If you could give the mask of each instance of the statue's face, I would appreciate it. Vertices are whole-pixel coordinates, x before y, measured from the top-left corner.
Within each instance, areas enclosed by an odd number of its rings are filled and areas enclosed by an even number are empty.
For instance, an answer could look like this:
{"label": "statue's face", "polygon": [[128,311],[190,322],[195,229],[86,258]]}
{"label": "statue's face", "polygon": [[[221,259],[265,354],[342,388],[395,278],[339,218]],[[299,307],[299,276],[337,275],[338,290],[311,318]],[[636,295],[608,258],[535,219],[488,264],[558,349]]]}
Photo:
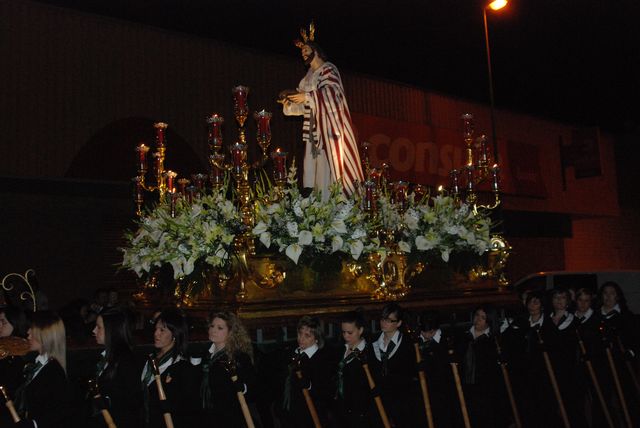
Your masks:
{"label": "statue's face", "polygon": [[301,54],[303,61],[305,65],[309,66],[315,57],[315,52],[310,46],[306,45],[304,45],[301,50]]}

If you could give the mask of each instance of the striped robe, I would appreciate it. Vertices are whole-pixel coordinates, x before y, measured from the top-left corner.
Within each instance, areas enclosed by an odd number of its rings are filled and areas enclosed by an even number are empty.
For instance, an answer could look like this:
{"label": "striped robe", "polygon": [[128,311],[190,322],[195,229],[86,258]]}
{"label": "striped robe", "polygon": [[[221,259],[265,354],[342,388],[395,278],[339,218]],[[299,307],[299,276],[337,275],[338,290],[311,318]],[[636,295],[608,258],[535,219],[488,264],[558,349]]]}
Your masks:
{"label": "striped robe", "polygon": [[298,91],[306,93],[306,99],[304,105],[289,104],[284,106],[285,115],[304,115],[303,140],[306,144],[303,177],[303,186],[325,191],[331,183],[341,179],[346,195],[353,194],[356,190],[356,182],[363,182],[363,175],[358,148],[352,126],[351,118],[339,73],[335,65],[326,61],[315,71],[310,69],[299,85]]}

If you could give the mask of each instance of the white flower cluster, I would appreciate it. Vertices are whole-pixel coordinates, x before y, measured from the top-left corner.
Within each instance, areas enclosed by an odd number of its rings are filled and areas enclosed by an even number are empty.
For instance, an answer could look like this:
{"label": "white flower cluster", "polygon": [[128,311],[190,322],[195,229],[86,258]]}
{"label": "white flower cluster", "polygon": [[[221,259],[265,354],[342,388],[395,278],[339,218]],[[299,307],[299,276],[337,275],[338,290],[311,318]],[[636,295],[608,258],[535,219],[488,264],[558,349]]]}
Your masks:
{"label": "white flower cluster", "polygon": [[472,251],[480,256],[490,248],[490,229],[491,223],[489,218],[479,213],[474,213],[467,204],[456,202],[452,197],[440,195],[431,199],[431,203],[424,202],[414,204],[407,209],[402,216],[403,228],[402,232],[403,240],[398,243],[401,250],[408,253],[414,250],[418,252],[438,252],[444,262],[448,262],[452,252]]}
{"label": "white flower cluster", "polygon": [[270,195],[269,200],[274,202],[259,203],[256,210],[256,224],[253,233],[267,249],[275,248],[279,253],[285,253],[296,265],[302,255],[311,257],[317,254],[327,254],[342,253],[350,255],[354,260],[360,259],[361,254],[373,246],[365,227],[364,215],[355,201],[344,196],[341,186],[337,183],[332,186],[328,198],[315,191],[307,197],[303,197],[290,177],[289,185],[284,191],[284,197],[278,199],[275,194]]}
{"label": "white flower cluster", "polygon": [[227,200],[222,193],[198,197],[190,204],[182,200],[177,203],[175,217],[171,217],[169,207],[165,204],[159,205],[139,221],[138,231],[127,236],[129,246],[121,249],[124,254],[122,266],[134,270],[139,277],[167,263],[172,266],[175,279],[187,276],[194,272],[196,264],[203,263],[215,268],[228,268],[234,237],[242,231],[242,223],[239,213],[231,201]]}

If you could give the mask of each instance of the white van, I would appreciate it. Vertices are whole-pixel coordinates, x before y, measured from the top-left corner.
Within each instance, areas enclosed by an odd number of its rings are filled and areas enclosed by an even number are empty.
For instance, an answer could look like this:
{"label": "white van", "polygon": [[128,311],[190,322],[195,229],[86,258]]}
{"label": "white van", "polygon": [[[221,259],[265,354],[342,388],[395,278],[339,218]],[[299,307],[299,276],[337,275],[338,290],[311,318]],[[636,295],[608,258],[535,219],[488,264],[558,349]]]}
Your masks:
{"label": "white van", "polygon": [[619,271],[603,271],[581,272],[559,271],[540,272],[529,275],[517,281],[513,285],[514,289],[520,294],[524,291],[539,291],[550,290],[556,287],[561,287],[570,288],[576,290],[580,288],[588,288],[596,292],[603,283],[611,281],[617,283],[621,288],[625,296],[629,309],[636,314],[640,314],[640,270],[621,270]]}

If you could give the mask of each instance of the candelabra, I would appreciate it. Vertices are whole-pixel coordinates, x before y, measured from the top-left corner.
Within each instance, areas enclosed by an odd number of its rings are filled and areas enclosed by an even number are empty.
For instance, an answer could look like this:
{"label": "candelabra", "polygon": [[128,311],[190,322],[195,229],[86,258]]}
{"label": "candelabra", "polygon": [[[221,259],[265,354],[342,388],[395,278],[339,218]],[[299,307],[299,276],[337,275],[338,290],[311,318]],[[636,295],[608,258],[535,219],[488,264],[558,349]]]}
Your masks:
{"label": "candelabra", "polygon": [[136,215],[142,216],[142,207],[144,203],[144,192],[158,192],[161,201],[164,201],[166,192],[175,193],[175,189],[173,186],[176,175],[173,171],[166,171],[164,166],[166,149],[166,130],[168,125],[162,122],[158,122],[153,125],[156,130],[155,142],[156,144],[156,151],[152,154],[155,185],[147,184],[146,175],[148,171],[147,159],[150,148],[142,142],[136,146],[135,150],[138,156],[138,175],[132,179],[135,186],[135,193]]}
{"label": "candelabra", "polygon": [[[464,197],[464,201],[473,207],[474,212],[477,213],[478,209],[492,210],[497,208],[500,204],[500,169],[497,163],[490,167],[490,158],[486,136],[482,135],[474,139],[474,131],[473,115],[466,113],[461,116],[463,124],[463,136],[465,148],[465,153],[466,163],[459,169],[453,169],[450,173],[450,193],[455,199],[460,200]],[[482,205],[478,203],[477,188],[484,182],[491,180],[491,191],[494,197],[493,203]],[[464,183],[464,194],[461,191],[461,182]]]}

